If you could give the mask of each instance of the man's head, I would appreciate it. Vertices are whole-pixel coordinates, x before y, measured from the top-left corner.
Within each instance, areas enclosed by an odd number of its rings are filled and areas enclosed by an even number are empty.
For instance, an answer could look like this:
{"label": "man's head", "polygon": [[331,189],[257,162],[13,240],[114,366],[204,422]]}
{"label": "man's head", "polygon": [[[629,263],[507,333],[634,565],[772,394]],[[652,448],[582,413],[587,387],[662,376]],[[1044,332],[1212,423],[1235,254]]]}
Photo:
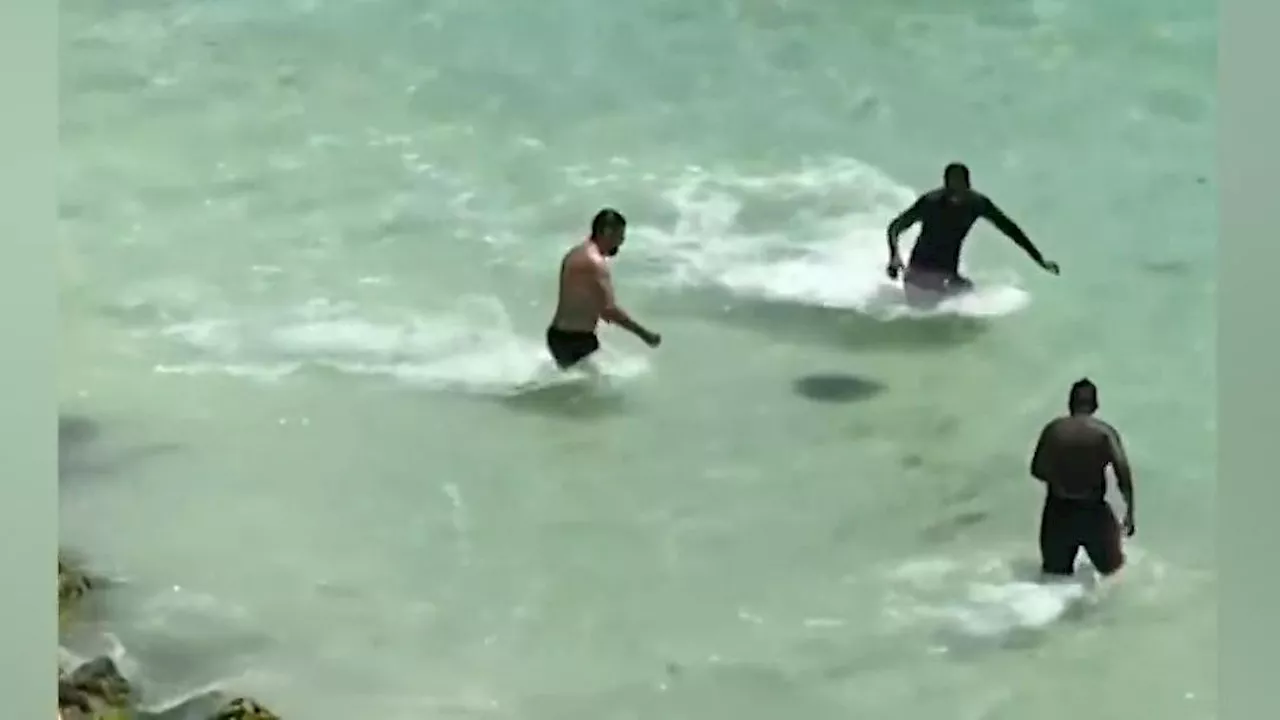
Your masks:
{"label": "man's head", "polygon": [[943,178],[945,187],[950,190],[966,190],[971,189],[970,174],[968,167],[960,162],[954,162],[947,165],[944,169]]}
{"label": "man's head", "polygon": [[1097,410],[1099,406],[1096,386],[1088,378],[1083,378],[1074,383],[1071,387],[1068,403],[1068,408],[1072,414],[1091,414]]}
{"label": "man's head", "polygon": [[606,255],[611,257],[617,254],[625,239],[626,225],[626,220],[620,212],[611,208],[603,208],[592,219],[590,240]]}

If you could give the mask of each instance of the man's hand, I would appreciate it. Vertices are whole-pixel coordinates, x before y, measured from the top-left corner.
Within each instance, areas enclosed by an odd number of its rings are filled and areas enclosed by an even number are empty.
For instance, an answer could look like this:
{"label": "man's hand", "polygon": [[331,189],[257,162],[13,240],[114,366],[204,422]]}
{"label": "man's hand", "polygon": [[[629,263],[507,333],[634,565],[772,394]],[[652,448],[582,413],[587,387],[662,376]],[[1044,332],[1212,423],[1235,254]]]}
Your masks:
{"label": "man's hand", "polygon": [[1046,260],[1041,263],[1041,267],[1048,272],[1056,276],[1060,274],[1060,266],[1055,262]]}
{"label": "man's hand", "polygon": [[647,332],[641,339],[651,348],[656,348],[660,346],[662,339],[660,334],[651,332]]}
{"label": "man's hand", "polygon": [[886,268],[887,277],[892,280],[897,280],[903,269],[903,264],[900,258],[894,255],[891,259]]}

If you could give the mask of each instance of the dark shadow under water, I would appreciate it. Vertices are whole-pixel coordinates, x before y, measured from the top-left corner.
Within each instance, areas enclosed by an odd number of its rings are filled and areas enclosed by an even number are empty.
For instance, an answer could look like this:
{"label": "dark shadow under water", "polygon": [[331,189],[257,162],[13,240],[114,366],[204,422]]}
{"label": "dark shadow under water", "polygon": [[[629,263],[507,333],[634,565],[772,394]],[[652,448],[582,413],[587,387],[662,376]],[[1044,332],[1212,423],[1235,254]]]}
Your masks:
{"label": "dark shadow under water", "polygon": [[846,373],[831,372],[810,374],[800,377],[793,382],[793,389],[797,395],[816,402],[833,403],[850,403],[864,401],[879,395],[887,390],[887,386],[874,379]]}

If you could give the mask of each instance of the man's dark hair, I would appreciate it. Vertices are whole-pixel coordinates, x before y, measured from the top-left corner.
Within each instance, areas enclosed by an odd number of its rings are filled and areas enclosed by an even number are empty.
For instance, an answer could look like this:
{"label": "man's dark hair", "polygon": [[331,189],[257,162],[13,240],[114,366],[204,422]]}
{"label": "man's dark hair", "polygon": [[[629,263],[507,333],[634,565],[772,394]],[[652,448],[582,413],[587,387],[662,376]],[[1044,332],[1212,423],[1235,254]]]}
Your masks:
{"label": "man's dark hair", "polygon": [[614,209],[610,208],[603,208],[593,218],[591,225],[591,233],[593,237],[598,237],[609,231],[619,229],[625,228],[626,224],[626,219],[621,213]]}
{"label": "man's dark hair", "polygon": [[1096,409],[1098,403],[1097,396],[1097,386],[1087,378],[1082,378],[1074,383],[1071,387],[1069,397],[1069,407],[1073,410],[1089,410]]}
{"label": "man's dark hair", "polygon": [[966,183],[970,182],[970,173],[969,169],[965,164],[958,162],[951,162],[944,169],[944,180],[949,181],[953,179],[962,181]]}

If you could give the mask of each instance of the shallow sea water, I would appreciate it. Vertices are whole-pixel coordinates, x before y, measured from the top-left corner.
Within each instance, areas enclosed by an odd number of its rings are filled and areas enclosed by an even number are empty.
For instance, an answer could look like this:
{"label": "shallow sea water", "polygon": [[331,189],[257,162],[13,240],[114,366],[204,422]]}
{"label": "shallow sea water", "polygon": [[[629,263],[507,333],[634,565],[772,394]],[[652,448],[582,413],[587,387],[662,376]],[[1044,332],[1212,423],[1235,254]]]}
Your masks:
{"label": "shallow sea water", "polygon": [[[62,6],[62,539],[126,582],[105,596],[95,626],[66,641],[85,652],[112,635],[159,702],[217,683],[255,693],[289,717],[453,718],[1068,718],[1084,696],[1096,718],[1202,719],[1215,717],[1214,394],[1213,330],[1216,229],[1213,165],[1216,8],[1195,2],[749,2],[523,3],[302,0],[274,3],[135,0]],[[1100,599],[1087,580],[1051,588],[1033,582],[1038,493],[1025,468],[1039,425],[1062,409],[1068,384],[1085,374],[1101,385],[1104,416],[1122,429],[1136,465],[1141,523],[1124,583]],[[1064,270],[1047,278],[991,228],[975,230],[965,262],[984,291],[935,318],[906,317],[883,278],[883,224],[957,158]],[[559,257],[603,204],[628,214],[632,235],[615,268],[622,300],[666,338],[657,352],[606,329],[605,389],[548,380],[541,345]]]}

